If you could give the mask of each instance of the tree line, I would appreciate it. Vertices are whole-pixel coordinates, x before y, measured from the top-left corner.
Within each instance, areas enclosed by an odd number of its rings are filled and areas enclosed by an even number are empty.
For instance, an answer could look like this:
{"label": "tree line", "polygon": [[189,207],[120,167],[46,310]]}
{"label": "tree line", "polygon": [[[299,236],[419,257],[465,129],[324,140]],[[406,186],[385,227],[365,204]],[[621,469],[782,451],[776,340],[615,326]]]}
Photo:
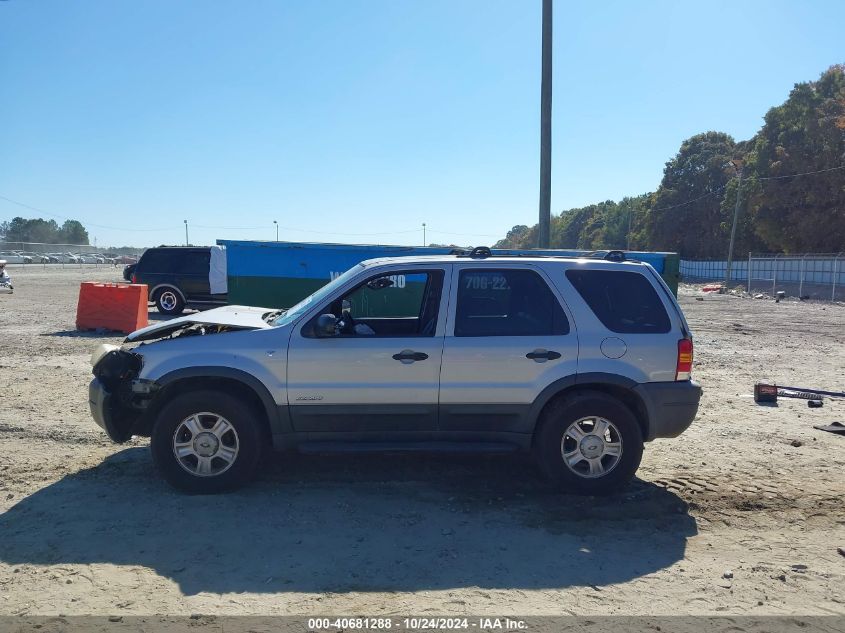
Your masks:
{"label": "tree line", "polygon": [[[725,259],[727,253],[736,199],[739,194],[740,212],[734,253],[761,252],[839,252],[845,250],[845,65],[834,65],[815,81],[796,84],[785,102],[767,111],[762,129],[750,140],[737,142],[727,133],[710,131],[685,139],[676,155],[667,162],[657,191],[566,210],[551,218],[551,244],[552,248],[657,250],[678,252],[685,258]],[[533,248],[537,246],[538,226],[517,225],[494,246],[502,248]]]}
{"label": "tree line", "polygon": [[40,218],[28,219],[16,217],[11,220],[0,223],[0,241],[15,242],[29,242],[38,243],[61,244],[88,245],[89,241],[88,233],[84,226],[77,220],[66,220],[61,226],[54,220],[45,220]]}

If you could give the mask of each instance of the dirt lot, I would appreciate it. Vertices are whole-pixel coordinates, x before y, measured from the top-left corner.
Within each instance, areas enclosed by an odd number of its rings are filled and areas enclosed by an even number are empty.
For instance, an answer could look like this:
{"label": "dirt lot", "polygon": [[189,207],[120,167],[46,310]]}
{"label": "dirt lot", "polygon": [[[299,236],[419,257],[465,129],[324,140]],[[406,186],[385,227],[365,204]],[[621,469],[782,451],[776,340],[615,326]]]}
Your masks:
{"label": "dirt lot", "polygon": [[119,279],[118,269],[48,269],[11,270],[17,290],[0,301],[0,614],[501,614],[845,614],[845,559],[836,549],[845,546],[845,438],[812,429],[813,424],[845,419],[845,404],[827,400],[823,409],[811,410],[801,401],[784,401],[777,408],[756,406],[749,394],[754,380],[765,379],[829,389],[845,389],[845,306],[707,296],[685,288],[681,300],[696,337],[696,376],[706,391],[696,424],[681,438],[648,444],[638,481],[623,495],[605,500],[558,495],[547,489],[530,463],[521,458],[409,457],[277,457],[257,483],[238,493],[215,497],[188,497],[173,492],[154,475],[146,439],[112,446],[90,419],[87,404],[90,350],[99,342],[119,343],[120,337],[73,332],[78,281]]}

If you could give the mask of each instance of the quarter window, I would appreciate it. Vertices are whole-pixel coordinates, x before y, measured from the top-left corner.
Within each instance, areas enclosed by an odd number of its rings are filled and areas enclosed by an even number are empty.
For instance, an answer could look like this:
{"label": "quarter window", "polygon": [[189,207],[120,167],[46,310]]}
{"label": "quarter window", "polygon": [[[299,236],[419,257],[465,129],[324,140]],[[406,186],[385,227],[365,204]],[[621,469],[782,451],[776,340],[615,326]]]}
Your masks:
{"label": "quarter window", "polygon": [[495,336],[539,336],[568,334],[569,330],[568,321],[557,299],[541,276],[534,271],[521,269],[478,269],[460,271],[457,296],[455,336],[462,337]]}
{"label": "quarter window", "polygon": [[598,318],[609,330],[619,333],[666,333],[670,331],[671,324],[664,306],[652,285],[645,276],[637,272],[609,270],[588,270],[570,269],[565,273],[568,279]]}

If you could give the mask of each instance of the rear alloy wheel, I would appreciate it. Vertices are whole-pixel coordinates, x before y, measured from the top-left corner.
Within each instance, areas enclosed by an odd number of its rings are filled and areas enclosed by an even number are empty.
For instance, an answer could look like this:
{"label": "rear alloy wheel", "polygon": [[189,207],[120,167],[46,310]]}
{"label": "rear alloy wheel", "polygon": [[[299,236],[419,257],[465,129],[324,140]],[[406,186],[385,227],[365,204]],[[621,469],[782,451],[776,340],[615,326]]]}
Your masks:
{"label": "rear alloy wheel", "polygon": [[561,455],[566,466],[576,475],[586,478],[594,478],[604,476],[613,470],[620,463],[623,452],[623,445],[621,433],[613,423],[601,417],[591,416],[574,421],[565,431],[561,440]]}
{"label": "rear alloy wheel", "polygon": [[642,433],[639,424],[630,409],[620,401],[604,393],[588,391],[563,398],[551,404],[542,415],[535,439],[535,454],[541,467],[553,483],[563,491],[584,494],[608,494],[619,490],[631,481],[640,463],[643,447]]}
{"label": "rear alloy wheel", "polygon": [[180,294],[175,289],[169,288],[165,288],[160,290],[156,293],[155,302],[157,308],[160,313],[171,315],[179,315],[184,311],[185,303]]}
{"label": "rear alloy wheel", "polygon": [[261,457],[263,446],[260,417],[244,402],[226,393],[198,391],[178,396],[165,405],[157,417],[151,437],[151,449],[157,469],[174,488],[193,494],[204,494],[221,492],[237,488],[252,479]]}

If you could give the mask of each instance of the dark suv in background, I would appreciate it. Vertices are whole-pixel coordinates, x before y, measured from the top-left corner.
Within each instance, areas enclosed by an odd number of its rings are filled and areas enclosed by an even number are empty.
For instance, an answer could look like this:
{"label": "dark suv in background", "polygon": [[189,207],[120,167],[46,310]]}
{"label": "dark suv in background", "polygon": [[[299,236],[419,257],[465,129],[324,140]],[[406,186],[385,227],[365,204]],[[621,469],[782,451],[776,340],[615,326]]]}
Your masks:
{"label": "dark suv in background", "polygon": [[225,305],[227,301],[227,294],[211,294],[209,276],[211,249],[207,247],[157,247],[146,250],[131,273],[131,283],[146,284],[149,289],[149,298],[156,306],[159,312],[170,315],[180,315],[186,307],[205,308]]}

